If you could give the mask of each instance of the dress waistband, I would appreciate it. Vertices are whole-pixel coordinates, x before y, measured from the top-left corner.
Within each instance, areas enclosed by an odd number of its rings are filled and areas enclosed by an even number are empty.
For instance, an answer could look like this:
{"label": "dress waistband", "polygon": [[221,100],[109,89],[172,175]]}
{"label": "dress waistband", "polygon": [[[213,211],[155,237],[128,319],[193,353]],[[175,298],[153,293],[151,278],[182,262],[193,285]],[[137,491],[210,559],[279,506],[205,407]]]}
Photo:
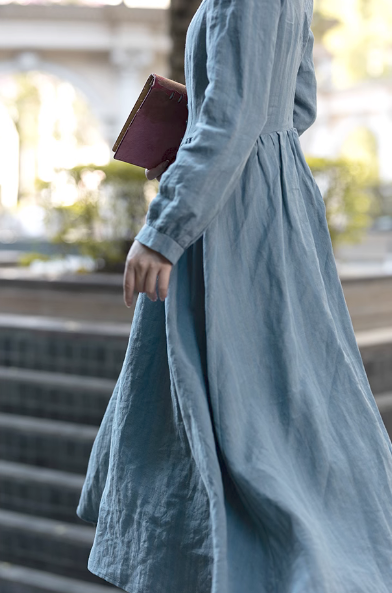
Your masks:
{"label": "dress waistband", "polygon": [[[259,135],[259,137],[269,134],[274,133],[286,132],[293,131],[293,132],[298,134],[298,133],[297,129],[293,126],[288,126],[279,129],[275,129],[272,127],[270,128],[264,127],[262,131]],[[184,137],[180,145],[179,146],[190,143],[193,138],[193,136]]]}
{"label": "dress waistband", "polygon": [[297,132],[297,130],[292,124],[285,127],[281,127],[277,129],[273,126],[265,126],[260,134],[260,136],[264,135],[265,134],[276,133],[288,131],[293,131]]}

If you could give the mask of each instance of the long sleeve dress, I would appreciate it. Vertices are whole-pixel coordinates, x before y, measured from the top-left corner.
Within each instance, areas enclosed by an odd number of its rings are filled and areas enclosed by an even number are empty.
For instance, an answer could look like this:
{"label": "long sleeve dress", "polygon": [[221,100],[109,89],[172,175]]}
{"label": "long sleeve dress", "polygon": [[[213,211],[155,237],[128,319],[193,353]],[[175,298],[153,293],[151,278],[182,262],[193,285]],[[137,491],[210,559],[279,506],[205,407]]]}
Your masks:
{"label": "long sleeve dress", "polygon": [[173,262],[167,299],[153,302],[142,292],[138,297],[123,366],[94,443],[77,511],[78,517],[97,525],[87,569],[130,593],[392,593],[392,447],[367,379],[338,276],[326,220],[324,201],[301,151],[299,137],[316,118],[316,83],[313,64],[312,0],[203,0],[189,27],[186,40],[185,68],[189,113],[187,129],[175,161],[162,176],[158,195],[151,202],[145,224],[136,238]]}

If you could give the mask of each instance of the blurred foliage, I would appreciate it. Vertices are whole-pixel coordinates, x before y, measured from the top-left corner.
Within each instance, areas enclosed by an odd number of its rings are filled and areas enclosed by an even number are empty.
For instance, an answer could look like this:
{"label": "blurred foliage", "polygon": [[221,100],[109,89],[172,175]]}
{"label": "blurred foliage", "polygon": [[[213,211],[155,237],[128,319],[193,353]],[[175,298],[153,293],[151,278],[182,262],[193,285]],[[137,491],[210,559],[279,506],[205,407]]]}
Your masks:
{"label": "blurred foliage", "polygon": [[50,187],[42,192],[46,197],[43,201],[46,212],[46,223],[51,240],[57,243],[71,243],[77,245],[80,253],[91,257],[98,263],[98,267],[106,271],[119,271],[123,269],[127,254],[135,236],[143,224],[148,206],[145,195],[146,177],[143,169],[117,161],[113,161],[103,166],[93,165],[76,167],[67,171],[68,178],[77,188],[77,200],[69,205],[61,205],[53,206]]}
{"label": "blurred foliage", "polygon": [[18,264],[22,266],[30,266],[31,262],[39,260],[40,261],[50,261],[51,257],[50,255],[41,253],[39,252],[27,252],[29,253],[24,253],[18,257]]}
{"label": "blurred foliage", "polygon": [[378,175],[371,163],[367,161],[357,161],[344,157],[336,159],[331,159],[312,157],[307,157],[307,162],[322,193],[326,209],[326,215],[331,239],[334,247],[342,243],[355,243],[361,240],[364,233],[380,210],[379,202],[376,197],[375,188],[378,184]]}
{"label": "blurred foliage", "polygon": [[379,181],[379,170],[378,147],[376,137],[370,130],[365,127],[357,127],[351,131],[345,139],[340,149],[340,156],[354,161],[361,162],[365,167],[366,174],[367,178],[371,183]]}
{"label": "blurred foliage", "polygon": [[333,56],[333,82],[340,87],[347,87],[360,80],[389,77],[392,73],[392,0],[348,0],[344,2],[340,0],[315,0],[314,4],[315,12],[314,24],[312,24],[318,34],[318,38]]}
{"label": "blurred foliage", "polygon": [[316,43],[323,44],[323,38],[327,31],[336,26],[341,22],[336,18],[332,16],[328,16],[322,11],[317,9],[316,6],[320,4],[321,1],[315,0],[313,16],[311,27],[313,33],[315,38]]}

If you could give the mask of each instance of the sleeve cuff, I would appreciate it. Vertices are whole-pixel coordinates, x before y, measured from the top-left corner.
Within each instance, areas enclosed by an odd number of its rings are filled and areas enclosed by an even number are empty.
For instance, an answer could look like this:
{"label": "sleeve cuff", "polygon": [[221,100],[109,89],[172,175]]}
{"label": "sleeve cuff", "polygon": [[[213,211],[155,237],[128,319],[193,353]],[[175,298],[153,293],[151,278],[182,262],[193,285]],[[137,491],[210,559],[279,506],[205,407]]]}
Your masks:
{"label": "sleeve cuff", "polygon": [[157,230],[150,225],[145,224],[134,238],[144,245],[158,252],[169,260],[174,265],[185,251],[177,242],[167,235]]}

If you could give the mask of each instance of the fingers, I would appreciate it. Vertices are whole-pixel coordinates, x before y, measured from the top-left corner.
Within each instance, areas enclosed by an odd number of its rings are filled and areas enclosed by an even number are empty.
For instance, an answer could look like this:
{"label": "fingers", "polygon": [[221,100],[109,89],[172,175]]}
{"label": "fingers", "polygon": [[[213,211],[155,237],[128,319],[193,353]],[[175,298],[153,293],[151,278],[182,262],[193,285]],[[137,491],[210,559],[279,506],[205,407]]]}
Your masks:
{"label": "fingers", "polygon": [[167,297],[171,270],[171,266],[164,266],[160,271],[158,279],[158,294],[161,301],[162,301]]}
{"label": "fingers", "polygon": [[132,306],[135,287],[135,271],[133,267],[127,264],[126,264],[123,281],[123,295],[125,304],[128,308]]}
{"label": "fingers", "polygon": [[137,261],[135,265],[134,264],[135,276],[135,290],[138,292],[145,292],[145,282],[148,270],[147,267],[143,261]]}
{"label": "fingers", "polygon": [[155,301],[157,300],[156,287],[156,283],[159,269],[157,265],[152,265],[148,270],[145,278],[144,291],[150,299],[150,300]]}
{"label": "fingers", "polygon": [[[167,297],[171,270],[173,266],[169,260],[159,253],[147,247],[135,240],[128,254],[125,267],[123,283],[124,291],[124,301],[127,307],[132,306],[134,292],[145,292],[152,302],[158,300],[158,296],[162,302]],[[158,283],[159,290],[157,296],[157,278],[159,278]]]}
{"label": "fingers", "polygon": [[156,167],[153,168],[149,170],[145,168],[145,174],[147,179],[150,180],[156,179],[160,180],[162,174],[165,172],[169,165],[170,162],[171,161],[167,160],[162,163],[161,163]]}

